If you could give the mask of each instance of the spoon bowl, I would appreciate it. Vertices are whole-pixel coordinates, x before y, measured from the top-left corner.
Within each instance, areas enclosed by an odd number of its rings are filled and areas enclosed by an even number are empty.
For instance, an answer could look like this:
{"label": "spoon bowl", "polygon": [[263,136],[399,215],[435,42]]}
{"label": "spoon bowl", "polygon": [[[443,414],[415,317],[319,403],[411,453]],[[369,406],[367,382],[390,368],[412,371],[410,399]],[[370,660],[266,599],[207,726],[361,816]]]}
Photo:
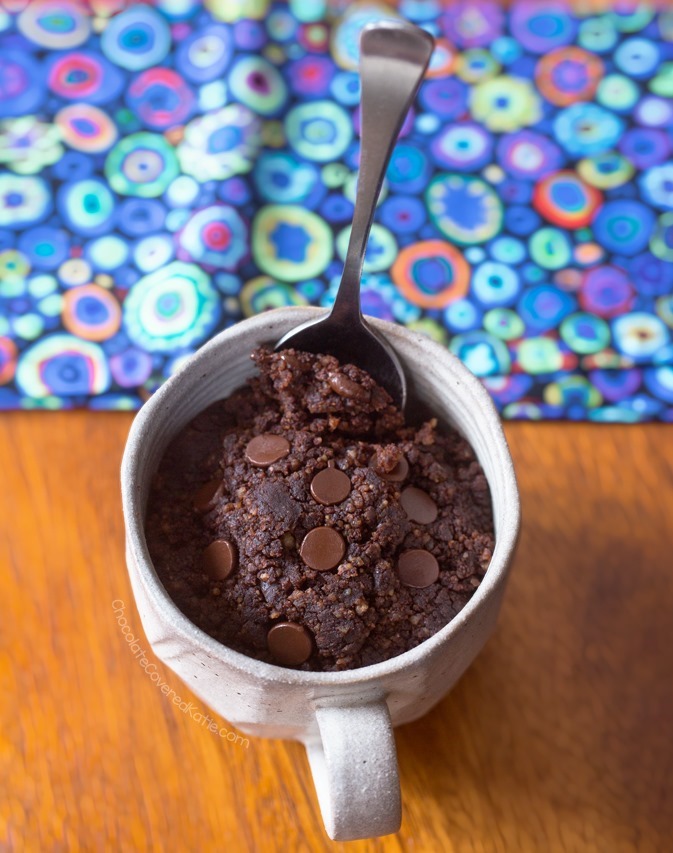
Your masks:
{"label": "spoon bowl", "polygon": [[367,242],[386,170],[400,130],[422,80],[434,47],[434,39],[426,31],[404,22],[388,21],[364,27],[360,41],[361,110],[361,141],[360,166],[352,227],[341,281],[332,310],[318,320],[305,323],[283,336],[276,346],[276,350],[291,348],[319,354],[333,354],[340,362],[354,364],[367,372],[388,392],[395,403],[403,410],[407,400],[407,384],[403,369],[392,347],[374,332],[362,316],[360,300],[360,283]]}
{"label": "spoon bowl", "polygon": [[292,348],[306,352],[333,355],[342,364],[353,364],[370,374],[375,381],[389,393],[394,403],[403,410],[407,399],[407,382],[402,366],[393,348],[381,339],[362,318],[361,322],[351,324],[345,327],[335,321],[332,313],[315,320],[311,320],[292,330],[280,340],[274,349],[278,350]]}

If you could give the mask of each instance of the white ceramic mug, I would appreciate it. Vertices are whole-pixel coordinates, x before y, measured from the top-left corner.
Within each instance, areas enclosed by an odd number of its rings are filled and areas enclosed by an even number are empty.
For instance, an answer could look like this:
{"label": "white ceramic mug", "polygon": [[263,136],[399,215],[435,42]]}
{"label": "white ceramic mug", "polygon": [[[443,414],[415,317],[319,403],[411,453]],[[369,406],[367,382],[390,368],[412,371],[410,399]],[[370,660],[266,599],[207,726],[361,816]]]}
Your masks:
{"label": "white ceramic mug", "polygon": [[127,538],[127,562],[135,598],[147,637],[158,658],[175,671],[204,702],[246,734],[298,740],[305,743],[327,833],[333,840],[351,840],[397,832],[402,814],[393,727],[420,718],[453,686],[479,652],[494,629],[520,524],[519,498],[512,464],[497,412],[485,389],[451,353],[429,338],[388,322],[370,320],[396,349],[409,380],[410,391],[442,421],[456,427],[474,448],[490,485],[496,530],[496,547],[484,579],[466,606],[448,625],[414,649],[382,663],[348,671],[315,673],[288,669],[253,659],[218,643],[184,616],[163,588],[151,560],[144,533],[144,519],[151,480],[168,443],[200,411],[239,388],[255,370],[249,353],[260,344],[273,344],[287,331],[317,314],[321,309],[285,308],[259,315],[225,330],[202,348],[143,405],[131,428],[122,465],[122,495]]}

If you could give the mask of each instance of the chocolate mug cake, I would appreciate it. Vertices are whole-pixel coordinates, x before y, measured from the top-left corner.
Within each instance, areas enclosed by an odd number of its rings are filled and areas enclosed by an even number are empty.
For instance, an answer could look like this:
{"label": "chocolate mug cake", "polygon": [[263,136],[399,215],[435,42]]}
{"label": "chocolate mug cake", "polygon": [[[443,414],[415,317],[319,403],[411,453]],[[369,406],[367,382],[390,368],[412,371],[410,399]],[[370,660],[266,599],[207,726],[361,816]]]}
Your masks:
{"label": "chocolate mug cake", "polygon": [[489,486],[469,444],[458,433],[431,420],[417,426],[408,425],[384,389],[359,367],[339,364],[334,357],[287,350],[277,353],[260,348],[252,355],[260,372],[243,388],[197,415],[167,448],[151,487],[145,531],[153,563],[168,593],[190,619],[219,642],[263,661],[314,671],[338,671],[384,661],[417,646],[449,622],[469,600],[486,572],[495,545]]}

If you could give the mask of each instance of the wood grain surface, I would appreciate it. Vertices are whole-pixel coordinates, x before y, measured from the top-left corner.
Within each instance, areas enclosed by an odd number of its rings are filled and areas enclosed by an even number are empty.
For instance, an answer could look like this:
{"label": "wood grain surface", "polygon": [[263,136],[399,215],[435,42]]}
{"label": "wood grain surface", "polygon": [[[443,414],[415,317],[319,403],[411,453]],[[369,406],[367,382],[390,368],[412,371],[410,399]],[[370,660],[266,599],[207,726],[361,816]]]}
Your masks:
{"label": "wood grain surface", "polygon": [[506,427],[522,489],[524,527],[497,634],[454,691],[423,720],[397,730],[404,808],[402,832],[384,839],[337,846],[324,835],[303,747],[290,742],[225,740],[193,718],[207,711],[172,672],[156,662],[159,677],[194,707],[184,712],[169,700],[131,654],[112,609],[113,600],[123,600],[127,622],[147,649],[124,566],[118,471],[130,414],[75,413],[8,413],[0,419],[1,520],[2,524],[0,711],[0,845],[9,850],[304,851],[339,850],[442,851],[671,851],[673,834],[673,432],[670,427],[566,424],[512,424]]}

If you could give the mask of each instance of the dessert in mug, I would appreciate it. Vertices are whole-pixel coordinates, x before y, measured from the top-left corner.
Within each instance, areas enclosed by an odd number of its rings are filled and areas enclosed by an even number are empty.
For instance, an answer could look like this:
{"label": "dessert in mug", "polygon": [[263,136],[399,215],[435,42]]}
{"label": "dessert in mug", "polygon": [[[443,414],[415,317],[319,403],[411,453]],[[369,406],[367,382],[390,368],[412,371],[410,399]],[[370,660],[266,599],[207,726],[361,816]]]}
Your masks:
{"label": "dessert in mug", "polygon": [[235,650],[264,661],[314,671],[344,670],[380,662],[413,648],[447,624],[469,600],[486,572],[495,545],[489,486],[469,444],[450,427],[439,428],[434,420],[408,426],[388,395],[366,372],[352,365],[340,365],[334,357],[287,350],[277,353],[260,348],[252,355],[260,372],[243,388],[196,416],[167,448],[152,485],[145,529],[151,557],[165,588],[183,612],[212,637]]}

